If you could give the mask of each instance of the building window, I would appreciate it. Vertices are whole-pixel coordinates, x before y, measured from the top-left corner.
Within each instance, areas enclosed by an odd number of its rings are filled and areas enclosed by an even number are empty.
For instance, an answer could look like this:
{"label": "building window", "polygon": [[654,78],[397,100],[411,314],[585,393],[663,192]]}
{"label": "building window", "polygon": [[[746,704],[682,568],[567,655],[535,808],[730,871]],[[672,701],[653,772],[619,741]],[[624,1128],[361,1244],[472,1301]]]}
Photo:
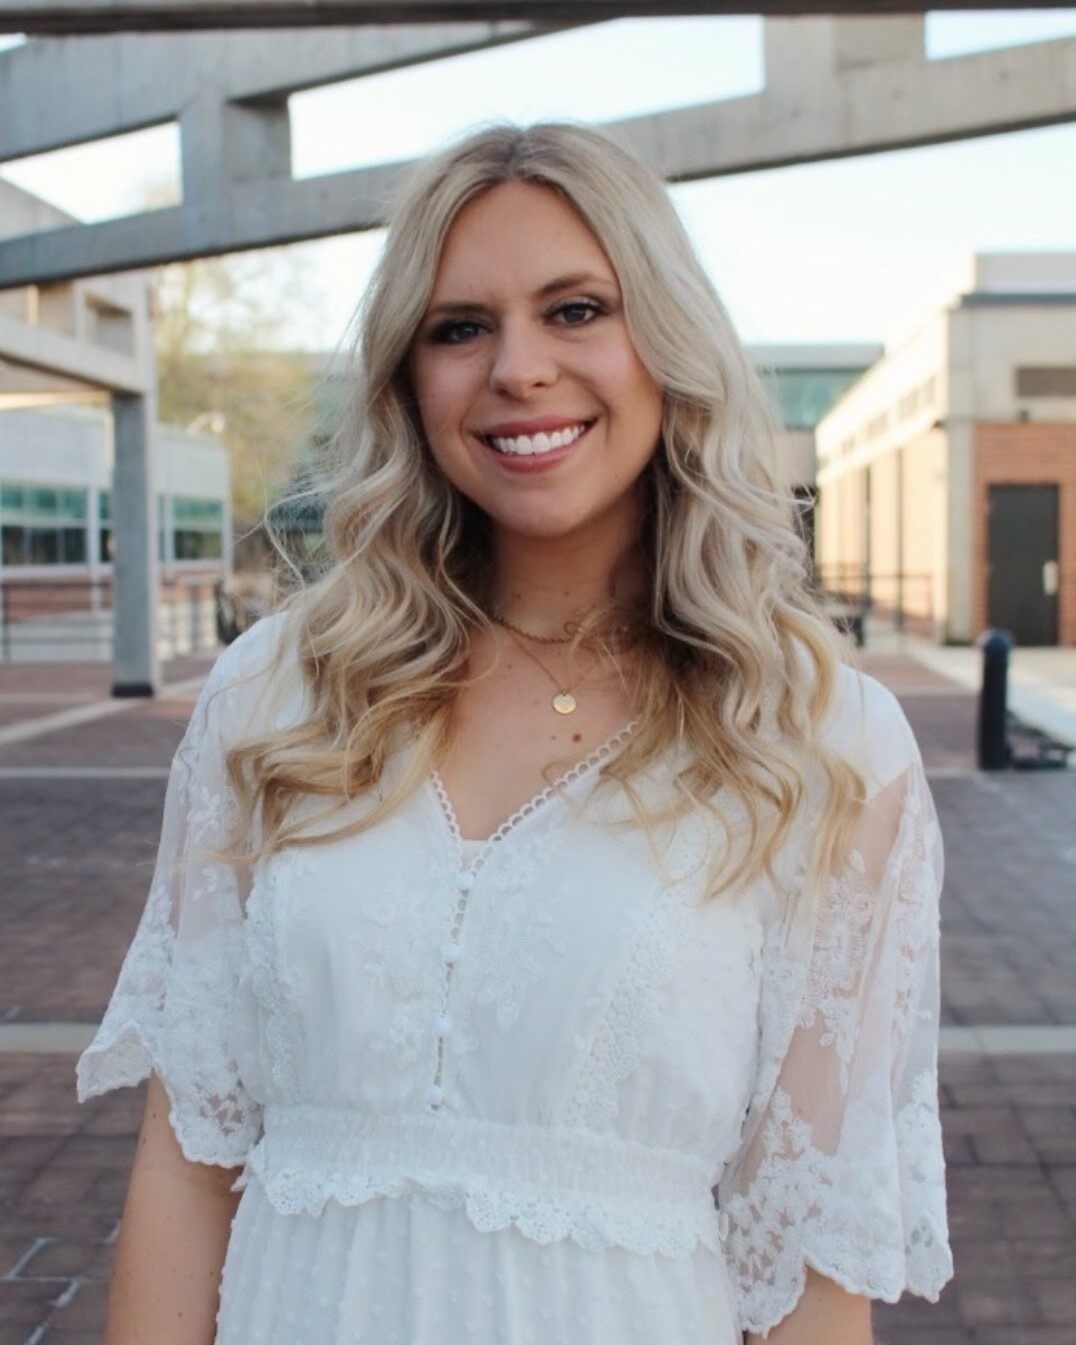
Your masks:
{"label": "building window", "polygon": [[781,368],[761,371],[762,379],[776,401],[782,423],[786,429],[813,429],[843,395],[861,376],[863,369],[797,369]]}
{"label": "building window", "polygon": [[[114,542],[111,525],[111,509],[110,492],[101,490],[98,497],[98,510],[99,530],[98,553],[100,562],[111,564],[114,560]],[[165,559],[165,530],[164,523],[166,503],[164,495],[158,495],[158,559],[162,564]]]}
{"label": "building window", "polygon": [[174,555],[176,560],[220,559],[223,551],[223,505],[220,500],[204,499],[189,497],[175,497],[172,502],[174,531]]}
{"label": "building window", "polygon": [[1076,397],[1076,366],[1060,366],[1018,367],[1016,371],[1016,396],[1021,397]]}
{"label": "building window", "polygon": [[888,427],[889,421],[889,412],[885,411],[871,419],[866,428],[866,438],[869,440],[880,437],[885,432]]}
{"label": "building window", "polygon": [[3,562],[7,566],[74,564],[84,564],[86,560],[86,531],[87,493],[85,489],[41,486],[29,483],[6,483],[0,487],[0,528]]}

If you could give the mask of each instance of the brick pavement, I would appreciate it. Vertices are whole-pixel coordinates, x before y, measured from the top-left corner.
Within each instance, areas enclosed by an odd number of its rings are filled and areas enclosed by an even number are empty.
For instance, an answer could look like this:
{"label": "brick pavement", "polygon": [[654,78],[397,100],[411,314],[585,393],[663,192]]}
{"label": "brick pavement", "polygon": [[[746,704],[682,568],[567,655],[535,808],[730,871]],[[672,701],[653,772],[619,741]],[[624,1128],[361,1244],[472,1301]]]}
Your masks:
{"label": "brick pavement", "polygon": [[[908,1295],[897,1305],[878,1304],[874,1312],[876,1345],[1075,1345],[1076,1330],[1076,1054],[1026,1056],[944,1055],[939,1068],[951,1229],[957,1274],[935,1306]],[[974,698],[897,656],[867,656],[863,664],[896,690],[920,739],[928,769],[947,768],[931,780],[946,839],[947,873],[943,907],[943,1019],[953,1025],[1015,1024],[1076,1025],[1076,987],[1073,975],[1076,772],[982,776],[970,771]],[[154,855],[165,779],[74,780],[22,778],[0,778],[0,808],[7,824],[0,839],[0,871],[13,877],[0,953],[0,1022],[97,1021],[142,905]],[[101,1339],[109,1264],[145,1087],[110,1094],[79,1108],[73,1094],[73,1055],[0,1055],[0,1345],[88,1345]],[[120,715],[0,749],[0,768],[167,764],[192,701],[189,696],[134,706]],[[10,677],[0,692],[18,691]]]}

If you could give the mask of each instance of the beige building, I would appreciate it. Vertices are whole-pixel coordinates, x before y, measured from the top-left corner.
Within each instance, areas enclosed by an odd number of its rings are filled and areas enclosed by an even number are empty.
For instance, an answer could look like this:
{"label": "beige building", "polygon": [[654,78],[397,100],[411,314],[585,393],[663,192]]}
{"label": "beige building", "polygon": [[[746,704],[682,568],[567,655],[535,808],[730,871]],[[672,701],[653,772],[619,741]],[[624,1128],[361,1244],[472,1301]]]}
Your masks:
{"label": "beige building", "polygon": [[814,541],[817,463],[816,426],[844,393],[883,355],[883,346],[872,344],[752,344],[746,350],[768,389],[780,427],[779,448],[787,479],[799,500],[803,527],[813,551]]}
{"label": "beige building", "polygon": [[904,340],[894,346],[842,397],[817,426],[818,482],[817,558],[827,588],[868,596],[874,613],[949,643],[972,642],[985,627],[1000,625],[1024,645],[1076,644],[1076,253],[977,254],[950,300]]}

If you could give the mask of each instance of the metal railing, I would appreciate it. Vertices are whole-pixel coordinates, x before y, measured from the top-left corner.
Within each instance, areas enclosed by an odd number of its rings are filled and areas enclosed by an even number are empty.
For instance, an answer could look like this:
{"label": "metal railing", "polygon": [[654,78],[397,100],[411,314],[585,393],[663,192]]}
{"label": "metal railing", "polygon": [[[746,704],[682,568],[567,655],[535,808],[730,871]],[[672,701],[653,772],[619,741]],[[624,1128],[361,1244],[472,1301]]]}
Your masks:
{"label": "metal railing", "polygon": [[872,628],[912,632],[932,637],[934,633],[933,575],[923,572],[893,572],[873,571],[860,563],[838,563],[815,566],[815,585],[837,623],[852,632],[859,644],[863,644],[868,618]]}
{"label": "metal railing", "polygon": [[[112,587],[110,577],[16,578],[7,570],[0,579],[0,660],[7,662],[52,661],[106,661],[112,658]],[[166,575],[159,585],[157,657],[167,659],[187,654],[211,652],[218,647],[218,601],[219,575],[202,573]]]}

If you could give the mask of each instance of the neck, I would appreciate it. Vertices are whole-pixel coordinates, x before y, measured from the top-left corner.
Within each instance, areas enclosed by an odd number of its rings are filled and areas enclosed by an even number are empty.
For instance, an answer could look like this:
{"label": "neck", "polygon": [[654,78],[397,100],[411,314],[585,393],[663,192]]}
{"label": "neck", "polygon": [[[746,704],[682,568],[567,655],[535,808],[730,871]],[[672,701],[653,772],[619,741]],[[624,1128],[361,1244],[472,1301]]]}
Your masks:
{"label": "neck", "polygon": [[614,597],[626,597],[637,591],[642,577],[637,565],[632,564],[634,547],[625,548],[622,534],[600,537],[591,532],[585,537],[538,538],[498,532],[494,538],[494,561],[497,575],[493,593],[494,611],[532,635],[556,637],[563,634],[566,623],[581,618]]}

